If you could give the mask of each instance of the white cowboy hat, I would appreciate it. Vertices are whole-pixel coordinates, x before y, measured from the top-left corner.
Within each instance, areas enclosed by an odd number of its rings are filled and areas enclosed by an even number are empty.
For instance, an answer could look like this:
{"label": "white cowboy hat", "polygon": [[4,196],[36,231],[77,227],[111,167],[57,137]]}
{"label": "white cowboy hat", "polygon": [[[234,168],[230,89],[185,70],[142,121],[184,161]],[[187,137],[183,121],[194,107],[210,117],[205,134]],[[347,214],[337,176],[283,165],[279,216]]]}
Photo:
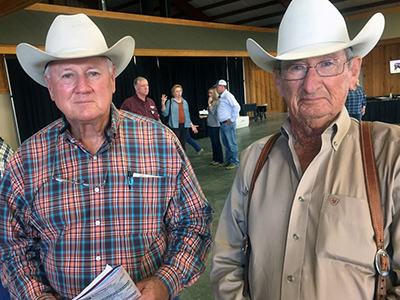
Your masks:
{"label": "white cowboy hat", "polygon": [[135,46],[135,41],[131,36],[127,36],[121,39],[109,49],[103,35],[99,29],[90,18],[83,14],[77,14],[75,15],[60,15],[56,17],[50,27],[46,38],[45,51],[41,50],[26,43],[19,44],[16,51],[17,57],[22,67],[31,78],[43,86],[47,87],[44,77],[45,66],[52,61],[87,57],[102,56],[108,57],[112,61],[116,68],[116,77],[121,73],[132,59]]}
{"label": "white cowboy hat", "polygon": [[278,60],[295,60],[324,55],[351,47],[354,54],[362,57],[369,53],[379,40],[383,32],[385,22],[384,17],[380,12],[373,15],[364,27],[354,39],[350,41],[344,18],[331,2],[327,0],[293,0],[288,7],[279,26],[278,37],[277,56],[275,57],[266,52],[261,46],[251,39],[247,39],[247,50],[252,60],[261,68],[271,73]]}

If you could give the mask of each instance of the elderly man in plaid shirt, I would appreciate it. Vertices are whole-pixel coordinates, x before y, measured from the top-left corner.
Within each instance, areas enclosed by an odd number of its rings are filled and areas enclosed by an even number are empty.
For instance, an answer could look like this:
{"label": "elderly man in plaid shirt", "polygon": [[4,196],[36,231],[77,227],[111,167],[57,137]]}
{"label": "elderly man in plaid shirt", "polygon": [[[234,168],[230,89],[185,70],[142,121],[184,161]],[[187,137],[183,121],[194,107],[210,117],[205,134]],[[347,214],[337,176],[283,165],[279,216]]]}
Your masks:
{"label": "elderly man in plaid shirt", "polygon": [[173,132],[157,121],[117,109],[112,102],[112,95],[115,91],[115,79],[125,68],[133,57],[134,39],[128,35],[109,49],[100,30],[85,14],[57,16],[46,35],[46,52],[27,44],[18,44],[17,57],[27,74],[40,84],[48,88],[51,97],[64,116],[48,125],[23,143],[11,159],[0,186],[0,236],[1,280],[10,292],[12,299],[53,300],[75,298],[107,265],[124,267],[141,292],[140,300],[163,300],[172,299],[197,280],[204,270],[207,256],[211,246],[211,225],[213,211],[204,196],[187,156]]}

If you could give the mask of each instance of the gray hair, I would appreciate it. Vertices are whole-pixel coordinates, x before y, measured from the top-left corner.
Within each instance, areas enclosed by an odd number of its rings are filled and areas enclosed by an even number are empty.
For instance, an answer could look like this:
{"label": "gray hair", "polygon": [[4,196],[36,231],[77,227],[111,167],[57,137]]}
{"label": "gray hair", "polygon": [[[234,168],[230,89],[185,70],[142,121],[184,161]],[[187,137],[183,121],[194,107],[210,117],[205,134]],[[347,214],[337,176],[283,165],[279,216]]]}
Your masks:
{"label": "gray hair", "polygon": [[135,78],[133,82],[133,85],[136,86],[137,86],[139,81],[147,80],[147,79],[141,76],[139,76]]}
{"label": "gray hair", "polygon": [[[49,79],[50,77],[49,68],[52,62],[51,60],[50,62],[46,64],[44,72],[44,75]],[[105,59],[106,57],[106,60],[109,66],[109,72],[112,73],[112,70],[114,65],[113,63],[108,57],[104,56]]]}

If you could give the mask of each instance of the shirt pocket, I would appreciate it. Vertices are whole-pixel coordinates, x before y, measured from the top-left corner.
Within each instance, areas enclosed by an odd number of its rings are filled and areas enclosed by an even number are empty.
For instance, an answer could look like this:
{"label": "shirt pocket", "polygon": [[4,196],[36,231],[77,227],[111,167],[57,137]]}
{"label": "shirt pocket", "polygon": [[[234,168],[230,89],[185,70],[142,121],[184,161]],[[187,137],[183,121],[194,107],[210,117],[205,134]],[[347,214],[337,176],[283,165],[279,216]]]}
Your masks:
{"label": "shirt pocket", "polygon": [[371,221],[371,217],[368,200],[355,198],[339,195],[326,194],[324,197],[319,221],[316,245],[316,252],[318,257],[352,264],[369,269],[373,268],[373,263],[376,250],[376,244],[374,238],[374,232]]}
{"label": "shirt pocket", "polygon": [[133,233],[147,235],[158,235],[161,229],[165,227],[164,223],[164,219],[172,194],[169,190],[168,177],[159,176],[145,177],[136,176],[129,179],[128,186],[124,189],[123,206],[120,199],[117,204],[120,209],[119,214],[123,216],[119,221],[121,228],[125,228],[124,234],[129,235]]}

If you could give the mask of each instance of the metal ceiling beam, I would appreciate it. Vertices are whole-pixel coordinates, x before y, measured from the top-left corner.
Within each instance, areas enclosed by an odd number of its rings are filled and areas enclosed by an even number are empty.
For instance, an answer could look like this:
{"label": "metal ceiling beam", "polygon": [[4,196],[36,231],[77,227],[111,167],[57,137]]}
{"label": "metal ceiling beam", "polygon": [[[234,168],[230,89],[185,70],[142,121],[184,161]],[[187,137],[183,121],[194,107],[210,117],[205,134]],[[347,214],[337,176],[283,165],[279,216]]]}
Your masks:
{"label": "metal ceiling beam", "polygon": [[132,0],[134,1],[130,1],[120,5],[113,7],[108,6],[111,10],[117,12],[126,8],[136,5],[140,3],[140,0]]}
{"label": "metal ceiling beam", "polygon": [[289,5],[291,1],[292,0],[278,0],[279,3],[286,9]]}
{"label": "metal ceiling beam", "polygon": [[241,1],[242,0],[226,0],[211,4],[201,7],[197,8],[202,11],[215,8],[226,5]]}
{"label": "metal ceiling beam", "polygon": [[265,15],[255,17],[239,21],[230,24],[239,25],[241,25],[256,21],[262,20],[266,20],[273,17],[282,16],[286,12],[283,10],[277,12]]}
{"label": "metal ceiling beam", "polygon": [[[400,1],[398,0],[384,0],[384,1],[369,3],[362,5],[350,7],[351,8],[342,9],[339,11],[343,14],[347,13],[364,9],[374,8],[379,6],[397,3],[400,3]],[[338,1],[337,1],[335,2],[340,2]]]}
{"label": "metal ceiling beam", "polygon": [[[222,1],[204,6],[196,8],[198,9],[198,10],[203,12],[203,11],[215,8],[226,5],[231,4],[233,3],[243,1],[241,0],[226,0]],[[172,16],[174,18],[181,18],[185,16],[185,14],[183,13],[179,13]]]}
{"label": "metal ceiling beam", "polygon": [[272,0],[272,1],[248,7],[233,11],[228,12],[223,14],[213,16],[213,19],[217,20],[225,17],[229,17],[235,15],[247,12],[256,10],[267,7],[279,4],[276,0]]}
{"label": "metal ceiling beam", "polygon": [[175,5],[178,8],[186,14],[189,18],[193,20],[211,22],[216,22],[211,18],[202,12],[198,9],[189,4],[187,1],[183,0],[171,0],[171,4]]}

